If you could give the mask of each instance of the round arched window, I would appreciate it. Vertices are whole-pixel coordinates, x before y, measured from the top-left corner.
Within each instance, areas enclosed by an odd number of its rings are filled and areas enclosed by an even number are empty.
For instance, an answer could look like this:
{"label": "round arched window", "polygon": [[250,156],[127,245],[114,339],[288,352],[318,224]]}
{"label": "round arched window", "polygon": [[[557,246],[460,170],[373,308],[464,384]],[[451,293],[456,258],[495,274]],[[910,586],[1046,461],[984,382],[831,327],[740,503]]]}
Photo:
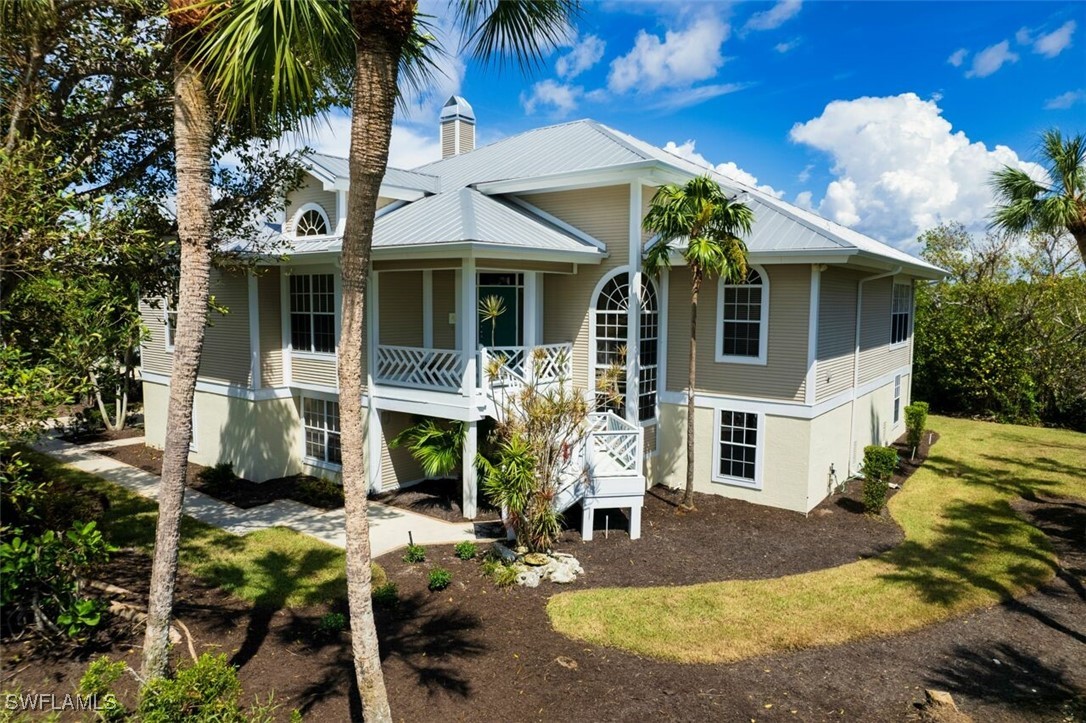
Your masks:
{"label": "round arched window", "polygon": [[316,236],[327,235],[329,231],[327,222],[323,214],[319,211],[315,209],[310,209],[303,212],[298,218],[295,228],[295,235],[300,237],[305,236]]}
{"label": "round arched window", "polygon": [[[628,340],[627,327],[630,296],[628,273],[619,273],[608,280],[597,296],[594,312],[596,348],[595,352],[596,406],[599,410],[611,409],[621,416],[625,414],[625,368]],[[646,276],[642,276],[642,294],[640,314],[640,342],[638,392],[638,415],[641,420],[654,418],[656,403],[659,324],[658,300],[654,283]]]}

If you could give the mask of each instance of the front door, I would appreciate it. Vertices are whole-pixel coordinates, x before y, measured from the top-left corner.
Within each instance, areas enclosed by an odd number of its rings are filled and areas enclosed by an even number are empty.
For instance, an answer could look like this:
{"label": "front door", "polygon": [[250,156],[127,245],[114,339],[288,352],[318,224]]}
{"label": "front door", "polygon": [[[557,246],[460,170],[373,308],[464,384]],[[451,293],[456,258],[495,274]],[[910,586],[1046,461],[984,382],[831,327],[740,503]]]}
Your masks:
{"label": "front door", "polygon": [[[515,273],[488,273],[479,273],[478,286],[478,340],[480,345],[498,347],[518,346],[522,344],[523,275]],[[494,298],[501,301],[496,307],[502,311],[495,317],[488,312],[495,309]]]}

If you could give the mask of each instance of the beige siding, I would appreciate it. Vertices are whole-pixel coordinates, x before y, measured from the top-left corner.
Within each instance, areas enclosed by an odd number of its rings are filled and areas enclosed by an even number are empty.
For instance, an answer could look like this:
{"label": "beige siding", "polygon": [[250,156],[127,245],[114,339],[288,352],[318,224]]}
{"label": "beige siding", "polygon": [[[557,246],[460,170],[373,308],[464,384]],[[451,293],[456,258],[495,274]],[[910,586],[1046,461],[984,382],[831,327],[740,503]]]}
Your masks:
{"label": "beige siding", "polygon": [[[769,284],[769,313],[767,365],[716,363],[718,285],[716,280],[703,285],[699,301],[698,325],[697,390],[701,392],[747,397],[804,401],[805,392],[810,276],[810,267],[805,265],[765,266]],[[687,385],[690,314],[689,271],[678,267],[670,272],[668,359],[668,390],[683,391]]]}
{"label": "beige siding", "polygon": [[289,194],[286,212],[286,233],[293,233],[292,223],[296,212],[300,207],[308,203],[317,203],[324,211],[332,227],[333,232],[336,224],[336,194],[331,191],[325,191],[320,181],[307,174],[301,186]]}
{"label": "beige siding", "polygon": [[213,310],[209,312],[208,321],[199,374],[201,378],[238,385],[248,386],[250,382],[250,362],[248,292],[248,281],[244,274],[211,270],[211,293],[217,305],[226,307],[226,314]]}
{"label": "beige siding", "polygon": [[258,280],[259,332],[261,379],[263,387],[277,387],[283,385],[283,359],[282,312],[280,294],[280,272],[278,268],[270,268],[263,271]]}
{"label": "beige siding", "polygon": [[396,201],[396,199],[385,197],[379,197],[376,204],[376,210],[379,210],[384,207]]}
{"label": "beige siding", "polygon": [[628,261],[629,235],[629,185],[526,195],[523,200],[581,230],[604,243],[610,256],[598,266],[582,265],[574,276],[548,275],[544,277],[544,312],[543,343],[573,342],[574,383],[578,386],[591,386],[589,378],[589,349],[590,333],[588,312],[592,304],[592,293],[600,278]]}
{"label": "beige siding", "polygon": [[863,308],[861,318],[861,334],[859,376],[861,385],[909,364],[910,360],[910,344],[906,343],[894,347],[890,347],[892,278],[884,278],[864,284],[863,297]]}
{"label": "beige siding", "polygon": [[325,386],[330,387],[338,387],[337,365],[335,357],[331,355],[325,356],[315,356],[294,354],[291,359],[292,381],[299,383]]}
{"label": "beige siding", "polygon": [[574,272],[575,266],[569,263],[557,262],[516,260],[512,261],[505,259],[478,259],[476,266],[479,270],[491,269],[525,271],[538,271],[548,273],[570,274]]}
{"label": "beige siding", "polygon": [[379,279],[379,343],[385,345],[421,347],[423,342],[422,327],[423,314],[422,307],[422,271],[399,271],[397,272],[382,272]]}
{"label": "beige siding", "polygon": [[447,158],[456,154],[455,133],[455,129],[454,124],[450,122],[441,124],[441,136],[442,158]]}
{"label": "beige siding", "polygon": [[163,300],[158,300],[158,308],[154,308],[148,300],[141,300],[140,307],[143,323],[147,329],[149,336],[143,343],[141,347],[141,364],[144,371],[162,374],[169,374],[172,366],[172,354],[166,350],[166,326],[164,318]]}
{"label": "beige siding", "polygon": [[381,271],[407,271],[429,269],[453,269],[462,267],[462,260],[457,258],[442,259],[387,259],[374,261],[374,270]]}
{"label": "beige siding", "polygon": [[435,348],[444,349],[456,349],[456,325],[449,321],[450,315],[456,312],[455,304],[456,300],[456,272],[451,270],[437,270],[433,272],[432,298],[433,322],[433,344]]}
{"label": "beige siding", "polygon": [[857,282],[860,275],[855,272],[832,267],[821,273],[818,327],[816,372],[816,402],[820,402],[850,389],[853,383]]}
{"label": "beige siding", "polygon": [[425,477],[423,472],[408,450],[402,447],[394,449],[389,447],[388,442],[413,423],[412,415],[389,411],[380,411],[382,430],[381,457],[381,490],[385,491],[394,489],[401,485],[419,481]]}

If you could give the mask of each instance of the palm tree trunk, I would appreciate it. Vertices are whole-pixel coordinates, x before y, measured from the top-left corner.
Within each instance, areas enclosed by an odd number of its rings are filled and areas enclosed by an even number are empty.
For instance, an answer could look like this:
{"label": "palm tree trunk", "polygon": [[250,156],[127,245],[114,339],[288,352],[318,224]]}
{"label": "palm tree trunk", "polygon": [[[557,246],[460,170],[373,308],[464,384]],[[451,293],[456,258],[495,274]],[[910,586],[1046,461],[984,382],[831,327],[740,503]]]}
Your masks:
{"label": "palm tree trunk", "polygon": [[681,507],[690,511],[694,510],[695,415],[696,362],[697,342],[697,321],[698,299],[701,283],[701,275],[698,269],[692,268],[689,358],[688,378],[687,413],[686,488]]}
{"label": "palm tree trunk", "polygon": [[368,485],[365,473],[362,389],[365,298],[371,259],[372,237],[379,188],[386,168],[397,89],[398,68],[404,43],[413,29],[415,2],[399,0],[395,2],[360,2],[351,4],[352,19],[358,34],[351,131],[350,180],[342,255],[342,317],[338,372],[340,389],[342,471],[345,498],[346,564],[353,655],[357,682],[365,721],[392,721],[382,670],[372,603],[371,556],[367,510]]}
{"label": "palm tree trunk", "polygon": [[142,666],[143,684],[166,673],[168,661],[169,628],[171,621],[177,571],[181,519],[189,450],[192,437],[192,404],[204,338],[209,294],[210,248],[212,230],[211,207],[211,151],[212,123],[207,91],[199,72],[178,53],[174,61],[174,124],[176,155],[178,226],[181,256],[178,310],[166,426],[167,430],[158,498],[158,517]]}
{"label": "palm tree trunk", "polygon": [[1069,228],[1069,230],[1076,241],[1080,257],[1084,265],[1086,265],[1086,226]]}

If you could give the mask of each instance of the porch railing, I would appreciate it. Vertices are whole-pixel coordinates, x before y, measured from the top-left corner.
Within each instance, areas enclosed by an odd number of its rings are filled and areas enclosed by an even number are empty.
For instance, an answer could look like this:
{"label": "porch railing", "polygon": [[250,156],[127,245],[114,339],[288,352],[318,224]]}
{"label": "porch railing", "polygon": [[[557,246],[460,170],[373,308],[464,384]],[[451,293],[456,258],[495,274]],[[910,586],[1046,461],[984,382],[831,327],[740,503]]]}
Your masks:
{"label": "porch railing", "polygon": [[423,388],[449,392],[456,392],[461,388],[464,365],[463,355],[460,351],[384,345],[378,345],[375,374],[376,382],[407,387]]}
{"label": "porch railing", "polygon": [[543,384],[555,383],[562,379],[570,380],[572,376],[572,343],[559,343],[533,346],[516,346],[482,347],[480,351],[480,386],[520,387],[532,382]]}
{"label": "porch railing", "polygon": [[590,442],[589,455],[590,460],[596,462],[597,473],[606,472],[608,468],[615,467],[622,472],[637,474],[640,470],[640,461],[643,456],[643,431],[641,427],[630,422],[610,411],[590,413],[589,418],[589,438]]}

